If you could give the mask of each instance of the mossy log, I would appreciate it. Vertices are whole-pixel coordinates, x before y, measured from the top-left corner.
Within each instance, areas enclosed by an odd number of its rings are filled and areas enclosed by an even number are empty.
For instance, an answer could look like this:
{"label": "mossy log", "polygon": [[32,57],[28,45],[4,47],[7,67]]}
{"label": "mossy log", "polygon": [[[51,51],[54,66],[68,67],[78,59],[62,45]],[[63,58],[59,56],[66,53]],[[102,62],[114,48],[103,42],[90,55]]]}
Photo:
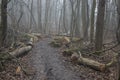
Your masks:
{"label": "mossy log", "polygon": [[78,48],[75,48],[71,49],[67,49],[62,51],[63,56],[72,56],[73,53],[79,50]]}
{"label": "mossy log", "polygon": [[106,66],[106,64],[101,63],[94,60],[82,57],[78,58],[78,63],[86,65],[96,70],[103,71],[105,70]]}
{"label": "mossy log", "polygon": [[42,38],[42,35],[39,33],[30,33],[33,35],[39,38]]}
{"label": "mossy log", "polygon": [[32,34],[29,34],[25,35],[33,39],[33,42],[36,42],[40,39],[38,37]]}
{"label": "mossy log", "polygon": [[54,47],[61,47],[65,45],[66,47],[70,47],[72,42],[73,45],[74,44],[78,44],[76,45],[80,44],[79,45],[82,43],[82,39],[78,38],[72,38],[72,39],[71,41],[70,37],[62,36],[57,36],[53,38],[53,42],[52,40],[50,44]]}
{"label": "mossy log", "polygon": [[25,55],[25,53],[30,51],[32,48],[32,46],[27,46],[25,47],[23,47],[15,50],[15,51],[8,53],[11,55],[15,57],[19,57]]}
{"label": "mossy log", "polygon": [[[113,65],[116,61],[116,57],[113,58],[109,63],[105,64],[99,62],[88,58],[84,58],[83,56],[80,55],[82,54],[78,55],[77,53],[73,53],[75,54],[72,54],[71,58],[72,62],[79,64],[85,65],[99,71],[103,72],[104,71],[109,67]],[[79,56],[79,57],[78,58],[78,56]]]}
{"label": "mossy log", "polygon": [[55,37],[53,40],[53,42],[52,40],[50,44],[54,47],[62,47],[62,46],[67,44],[70,43],[70,39],[67,37]]}
{"label": "mossy log", "polygon": [[31,36],[30,40],[26,45],[24,44],[25,45],[21,47],[16,49],[17,50],[11,51],[13,52],[8,52],[0,53],[0,72],[2,68],[2,63],[1,65],[2,62],[10,59],[10,60],[16,57],[20,57],[24,55],[28,52],[33,48],[34,37]]}
{"label": "mossy log", "polygon": [[71,56],[74,52],[75,51],[69,50],[64,50],[62,53],[63,56]]}
{"label": "mossy log", "polygon": [[19,57],[24,55],[25,53],[30,51],[32,49],[33,45],[33,40],[34,42],[33,38],[31,38],[27,45],[23,47],[19,48],[14,51],[9,53],[11,55],[15,57]]}
{"label": "mossy log", "polygon": [[58,43],[54,41],[50,42],[50,45],[53,47],[58,48],[62,46],[62,44],[60,43]]}

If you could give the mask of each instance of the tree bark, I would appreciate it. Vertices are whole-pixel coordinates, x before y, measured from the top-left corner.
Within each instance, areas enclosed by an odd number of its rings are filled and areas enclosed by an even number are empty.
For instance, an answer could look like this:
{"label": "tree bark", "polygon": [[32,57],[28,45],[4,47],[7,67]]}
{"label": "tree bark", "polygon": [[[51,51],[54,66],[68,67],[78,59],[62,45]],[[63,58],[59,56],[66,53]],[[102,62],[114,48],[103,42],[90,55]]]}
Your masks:
{"label": "tree bark", "polygon": [[43,31],[42,26],[42,17],[41,19],[42,15],[41,16],[42,12],[42,1],[41,0],[37,0],[37,2],[38,10],[37,8],[38,12],[37,10],[38,14],[37,12],[38,18],[38,27],[40,30],[39,29],[40,33],[44,33],[41,31]]}
{"label": "tree bark", "polygon": [[92,6],[91,17],[91,23],[90,27],[91,25],[90,30],[90,38],[91,44],[93,42],[94,34],[94,28],[95,16],[95,12],[96,4],[96,0],[93,0]]}
{"label": "tree bark", "polygon": [[83,36],[84,40],[88,40],[88,35],[89,21],[89,13],[88,9],[89,11],[88,6],[88,0],[82,0],[82,22],[83,32]]}
{"label": "tree bark", "polygon": [[104,16],[105,8],[105,4],[106,0],[99,0],[98,11],[97,19],[96,26],[96,32],[95,41],[95,45],[96,51],[98,51],[102,50],[103,39],[103,35],[104,23]]}
{"label": "tree bark", "polygon": [[1,19],[0,32],[0,46],[1,48],[4,44],[4,42],[7,32],[7,6],[8,0],[2,0],[1,5]]}
{"label": "tree bark", "polygon": [[[119,44],[120,44],[120,0],[116,0],[119,2],[117,2],[117,6],[118,18],[118,25],[116,33],[116,37]],[[118,61],[117,65],[118,69],[116,70],[118,71],[117,74],[118,72],[117,79],[118,80],[120,80],[120,54],[118,52]]]}

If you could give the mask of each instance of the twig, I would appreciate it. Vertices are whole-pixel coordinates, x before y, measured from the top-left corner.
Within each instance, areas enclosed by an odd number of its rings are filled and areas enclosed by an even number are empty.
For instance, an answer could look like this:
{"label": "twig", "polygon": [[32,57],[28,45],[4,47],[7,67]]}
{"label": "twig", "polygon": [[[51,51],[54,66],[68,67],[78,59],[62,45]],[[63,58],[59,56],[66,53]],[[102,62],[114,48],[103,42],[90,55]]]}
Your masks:
{"label": "twig", "polygon": [[105,52],[110,50],[118,46],[120,44],[117,44],[112,47],[107,49],[106,49],[99,51],[92,52],[92,54],[97,53]]}

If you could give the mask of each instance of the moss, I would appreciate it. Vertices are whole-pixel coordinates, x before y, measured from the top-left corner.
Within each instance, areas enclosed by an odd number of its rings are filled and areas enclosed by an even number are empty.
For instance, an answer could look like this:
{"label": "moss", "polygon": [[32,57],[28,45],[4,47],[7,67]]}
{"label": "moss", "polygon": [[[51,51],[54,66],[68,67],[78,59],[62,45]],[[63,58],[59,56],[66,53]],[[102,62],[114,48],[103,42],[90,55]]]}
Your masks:
{"label": "moss", "polygon": [[5,61],[12,59],[12,57],[7,53],[0,53],[0,72],[3,71],[4,67],[4,65],[2,65],[6,62]]}
{"label": "moss", "polygon": [[63,56],[71,56],[74,52],[78,53],[79,50],[80,52],[80,48],[69,48],[71,49],[67,49],[62,52],[63,54]]}
{"label": "moss", "polygon": [[62,46],[62,44],[58,42],[53,41],[49,44],[53,47],[56,47],[57,48]]}
{"label": "moss", "polygon": [[12,58],[8,53],[0,53],[0,61],[3,61],[8,60]]}
{"label": "moss", "polygon": [[63,56],[70,56],[75,52],[72,51],[66,50],[62,52]]}

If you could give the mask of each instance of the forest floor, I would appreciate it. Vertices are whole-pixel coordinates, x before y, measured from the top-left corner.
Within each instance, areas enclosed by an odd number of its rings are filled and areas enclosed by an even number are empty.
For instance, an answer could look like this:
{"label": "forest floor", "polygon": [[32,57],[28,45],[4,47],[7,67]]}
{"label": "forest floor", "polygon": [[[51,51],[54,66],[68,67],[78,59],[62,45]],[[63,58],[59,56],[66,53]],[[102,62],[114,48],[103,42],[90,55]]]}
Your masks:
{"label": "forest floor", "polygon": [[[108,69],[104,72],[97,71],[88,67],[84,65],[80,65],[74,64],[68,59],[70,58],[64,57],[61,53],[61,48],[54,48],[49,45],[49,44],[52,40],[52,38],[46,37],[48,38],[44,38],[38,42],[34,44],[34,48],[25,56],[21,58],[19,58],[20,62],[20,63],[25,70],[27,74],[21,72],[22,70],[17,73],[16,72],[19,65],[15,60],[11,61],[7,61],[5,65],[5,71],[1,72],[0,73],[0,80],[116,80],[116,75],[117,77],[116,71],[117,73],[116,65],[113,66]],[[95,57],[87,56],[85,56],[93,59],[99,61],[101,60],[101,62],[105,63],[104,59],[109,61],[113,55],[112,54],[110,51],[111,54],[106,54],[106,56],[101,58],[101,59]],[[88,50],[84,50],[87,51],[88,53]]]}
{"label": "forest floor", "polygon": [[[60,54],[61,52],[60,48],[54,48],[49,45],[49,44],[51,40],[51,38],[44,38],[44,39],[37,43],[36,43],[34,48],[31,52],[30,63],[35,70],[35,74],[33,80],[115,80],[116,76],[116,71],[117,73],[116,66],[111,67],[107,70],[104,72],[97,71],[90,68],[86,66],[73,64],[65,57],[64,57]],[[108,58],[110,58],[109,56]],[[105,59],[107,59],[106,57]],[[97,61],[97,58],[96,59]]]}

